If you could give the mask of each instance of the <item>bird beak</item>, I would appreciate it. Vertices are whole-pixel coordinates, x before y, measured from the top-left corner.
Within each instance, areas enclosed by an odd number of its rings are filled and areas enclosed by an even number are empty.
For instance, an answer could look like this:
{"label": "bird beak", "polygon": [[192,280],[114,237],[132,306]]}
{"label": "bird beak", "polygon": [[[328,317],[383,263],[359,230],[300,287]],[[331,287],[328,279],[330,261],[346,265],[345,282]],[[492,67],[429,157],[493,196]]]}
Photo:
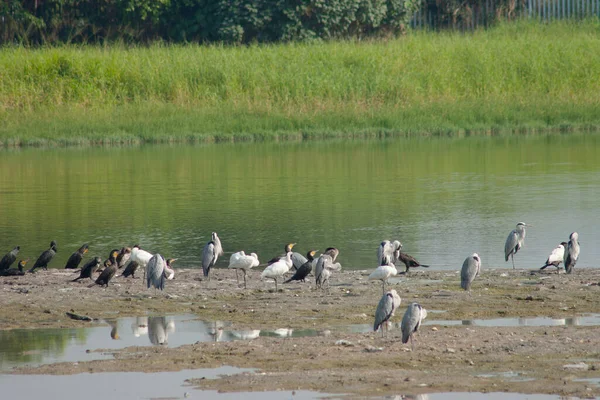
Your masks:
{"label": "bird beak", "polygon": [[28,263],[29,259],[25,259],[24,261],[23,259],[23,265],[26,265]]}
{"label": "bird beak", "polygon": [[85,255],[88,251],[88,248],[85,248],[83,252]]}
{"label": "bird beak", "polygon": [[290,249],[294,247],[296,244],[297,243],[291,243],[289,244],[290,248]]}

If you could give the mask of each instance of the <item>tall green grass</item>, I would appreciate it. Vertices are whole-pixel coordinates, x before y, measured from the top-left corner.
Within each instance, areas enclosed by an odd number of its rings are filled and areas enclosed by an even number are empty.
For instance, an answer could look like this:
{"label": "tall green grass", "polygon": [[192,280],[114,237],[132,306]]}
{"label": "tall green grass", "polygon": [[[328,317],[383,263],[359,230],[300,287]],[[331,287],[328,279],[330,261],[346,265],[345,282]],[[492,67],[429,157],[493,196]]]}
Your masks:
{"label": "tall green grass", "polygon": [[581,22],[560,22],[549,24],[518,22],[468,34],[415,32],[394,40],[384,41],[267,45],[242,47],[153,45],[149,47],[93,46],[32,49],[4,48],[0,52],[0,142],[7,144],[43,143],[47,142],[215,140],[324,136],[381,135],[560,129],[596,129],[600,123],[600,24],[596,20]]}

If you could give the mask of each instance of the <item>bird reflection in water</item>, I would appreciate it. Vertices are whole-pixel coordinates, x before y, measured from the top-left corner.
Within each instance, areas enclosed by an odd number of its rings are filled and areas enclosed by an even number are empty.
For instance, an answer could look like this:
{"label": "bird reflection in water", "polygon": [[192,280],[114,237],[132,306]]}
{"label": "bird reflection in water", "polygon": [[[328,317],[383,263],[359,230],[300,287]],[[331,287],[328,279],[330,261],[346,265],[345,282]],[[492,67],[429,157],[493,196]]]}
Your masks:
{"label": "bird reflection in water", "polygon": [[258,338],[260,335],[261,330],[245,330],[241,331],[231,331],[231,335],[234,340],[250,340]]}
{"label": "bird reflection in water", "polygon": [[143,316],[145,317],[136,317],[136,321],[131,324],[132,331],[135,337],[141,337],[139,336],[148,334],[148,317]]}
{"label": "bird reflection in water", "polygon": [[116,340],[120,339],[118,332],[118,325],[116,320],[105,320],[105,321],[111,328],[110,335],[111,339]]}
{"label": "bird reflection in water", "polygon": [[153,345],[168,345],[168,337],[169,333],[175,332],[175,322],[171,319],[167,317],[164,316],[160,317],[148,317],[148,333],[150,341]]}
{"label": "bird reflection in water", "polygon": [[210,328],[208,329],[208,333],[212,338],[214,342],[218,342],[222,340],[224,329],[225,324],[221,321],[215,321],[215,322],[211,324]]}

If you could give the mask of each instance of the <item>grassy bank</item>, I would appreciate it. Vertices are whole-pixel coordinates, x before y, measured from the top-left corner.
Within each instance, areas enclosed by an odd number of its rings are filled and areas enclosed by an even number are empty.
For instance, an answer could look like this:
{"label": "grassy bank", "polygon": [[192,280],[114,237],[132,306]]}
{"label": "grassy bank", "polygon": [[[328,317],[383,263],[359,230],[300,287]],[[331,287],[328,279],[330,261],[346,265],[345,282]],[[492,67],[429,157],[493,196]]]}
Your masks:
{"label": "grassy bank", "polygon": [[555,23],[548,25],[516,23],[470,34],[446,33],[414,33],[392,41],[359,43],[345,42],[239,47],[156,45],[148,48],[98,47],[71,47],[38,49],[4,48],[0,53],[0,136],[2,144],[85,143],[92,141],[116,142],[253,139],[352,136],[565,130],[594,130],[600,127],[600,23],[589,21],[582,23]]}

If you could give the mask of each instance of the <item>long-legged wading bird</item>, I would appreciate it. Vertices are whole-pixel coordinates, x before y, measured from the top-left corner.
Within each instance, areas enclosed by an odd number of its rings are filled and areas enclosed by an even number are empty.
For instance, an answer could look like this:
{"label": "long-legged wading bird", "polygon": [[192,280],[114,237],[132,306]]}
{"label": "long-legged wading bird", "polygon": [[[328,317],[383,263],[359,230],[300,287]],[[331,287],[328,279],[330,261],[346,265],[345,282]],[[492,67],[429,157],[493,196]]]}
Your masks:
{"label": "long-legged wading bird", "polygon": [[250,255],[246,255],[244,251],[238,251],[240,252],[233,253],[230,258],[230,262],[228,268],[235,269],[236,273],[236,279],[239,286],[239,281],[238,270],[242,270],[244,277],[244,289],[248,288],[246,280],[247,271],[252,268],[259,265],[258,257],[256,253],[251,253]]}
{"label": "long-legged wading bird", "polygon": [[506,240],[505,245],[505,261],[507,262],[510,256],[513,265],[513,269],[515,269],[514,259],[514,255],[522,248],[526,234],[526,227],[533,225],[528,225],[524,222],[520,222],[516,225],[516,229],[512,230],[509,234]]}
{"label": "long-legged wading bird", "polygon": [[341,264],[335,262],[339,253],[338,249],[333,247],[329,247],[318,259],[315,268],[315,277],[316,287],[323,289],[325,283],[327,283],[329,289],[329,280],[333,271],[340,271],[342,268]]}
{"label": "long-legged wading bird", "polygon": [[178,259],[170,258],[168,259],[166,259],[165,276],[167,280],[171,280],[174,279],[175,273],[174,269],[172,269],[172,264]]}
{"label": "long-legged wading bird", "polygon": [[564,256],[564,265],[566,273],[568,274],[572,273],[573,268],[574,268],[579,256],[580,252],[580,246],[578,240],[578,232],[573,232],[570,236]]}
{"label": "long-legged wading bird", "polygon": [[382,265],[378,267],[369,275],[368,280],[382,280],[382,293],[385,294],[385,285],[387,280],[391,277],[397,275],[397,271],[393,263],[388,265]]}
{"label": "long-legged wading bird", "polygon": [[375,315],[374,326],[373,328],[376,332],[381,326],[382,338],[384,335],[385,327],[392,316],[394,316],[396,310],[401,303],[401,299],[395,290],[391,289],[386,293],[384,293],[378,304]]}
{"label": "long-legged wading bird", "polygon": [[420,263],[413,257],[405,253],[399,251],[398,256],[398,260],[402,262],[405,266],[406,268],[405,273],[409,273],[409,268],[413,268],[420,267],[429,268],[429,265],[425,265]]}
{"label": "long-legged wading bird", "polygon": [[549,266],[553,266],[557,268],[556,272],[558,274],[560,269],[560,265],[563,261],[564,257],[565,249],[567,246],[567,242],[561,242],[557,247],[553,249],[551,253],[548,257],[544,265],[539,269],[542,270]]}
{"label": "long-legged wading bird", "polygon": [[306,277],[312,272],[313,266],[313,262],[315,258],[315,255],[318,250],[312,250],[307,253],[307,261],[303,265],[299,267],[294,275],[283,283],[288,283],[292,281],[305,281]]}
{"label": "long-legged wading bird", "polygon": [[278,291],[278,285],[277,278],[282,277],[286,273],[292,268],[292,263],[291,256],[293,252],[289,251],[284,259],[278,259],[276,262],[272,263],[265,268],[261,274],[261,279],[269,278],[274,280],[276,287],[276,291]]}
{"label": "long-legged wading bird", "polygon": [[80,273],[79,277],[76,278],[71,281],[75,282],[81,279],[88,278],[92,279],[92,275],[97,271],[100,266],[102,262],[101,258],[100,257],[96,257],[91,260],[87,262],[81,270]]}
{"label": "long-legged wading bird", "polygon": [[65,266],[65,269],[77,269],[82,260],[84,255],[88,252],[89,248],[88,244],[86,243],[85,243],[76,251],[70,256]]}
{"label": "long-legged wading bird", "polygon": [[144,272],[144,277],[145,279],[146,267],[148,263],[152,257],[152,254],[147,251],[143,250],[137,244],[132,247],[130,258],[130,261],[134,261],[141,267]]}
{"label": "long-legged wading bird", "polygon": [[380,243],[378,250],[378,261],[379,265],[384,265],[395,264],[398,259],[399,253],[402,247],[402,243],[397,240],[390,242],[389,240],[385,240]]}
{"label": "long-legged wading bird", "polygon": [[147,265],[146,269],[146,276],[147,288],[150,288],[152,286],[156,289],[163,290],[166,281],[169,275],[174,272],[168,265],[163,256],[157,253],[150,260]]}
{"label": "long-legged wading bird", "polygon": [[122,247],[117,258],[118,267],[119,269],[125,266],[129,260],[131,256],[131,248],[129,247]]}
{"label": "long-legged wading bird", "polygon": [[122,275],[125,278],[130,276],[135,279],[135,274],[138,270],[140,267],[139,263],[130,260],[123,272]]}
{"label": "long-legged wading bird", "polygon": [[425,309],[419,304],[413,301],[408,307],[404,315],[401,323],[402,339],[403,344],[407,343],[410,338],[411,342],[411,349],[415,350],[414,349],[413,340],[413,336],[420,326],[422,321],[426,317],[427,313]]}
{"label": "long-legged wading bird", "polygon": [[481,267],[481,259],[477,253],[473,253],[471,256],[467,257],[463,263],[461,270],[461,288],[470,292],[471,289],[471,285],[475,278],[479,274]]}
{"label": "long-legged wading bird", "polygon": [[116,259],[120,251],[115,249],[111,252],[109,262],[110,263],[102,272],[95,281],[96,282],[88,287],[94,286],[95,284],[108,287],[110,280],[114,277],[116,273],[118,268],[118,264]]}
{"label": "long-legged wading bird", "polygon": [[20,260],[16,269],[9,268],[9,269],[0,270],[0,276],[21,276],[25,275],[25,273],[24,268],[27,263],[29,259],[24,259],[26,260]]}
{"label": "long-legged wading bird", "polygon": [[54,257],[57,251],[57,243],[53,240],[50,244],[50,249],[46,250],[39,256],[34,265],[34,266],[28,271],[32,273],[38,268],[42,268],[46,270],[48,265]]}
{"label": "long-legged wading bird", "polygon": [[202,266],[203,270],[203,275],[210,280],[210,269],[215,265],[217,261],[219,256],[223,255],[223,251],[220,239],[216,232],[212,232],[211,240],[206,244],[203,250]]}
{"label": "long-legged wading bird", "polygon": [[0,261],[0,271],[9,269],[11,265],[15,262],[18,254],[20,250],[20,246],[15,246],[10,252],[6,253]]}

